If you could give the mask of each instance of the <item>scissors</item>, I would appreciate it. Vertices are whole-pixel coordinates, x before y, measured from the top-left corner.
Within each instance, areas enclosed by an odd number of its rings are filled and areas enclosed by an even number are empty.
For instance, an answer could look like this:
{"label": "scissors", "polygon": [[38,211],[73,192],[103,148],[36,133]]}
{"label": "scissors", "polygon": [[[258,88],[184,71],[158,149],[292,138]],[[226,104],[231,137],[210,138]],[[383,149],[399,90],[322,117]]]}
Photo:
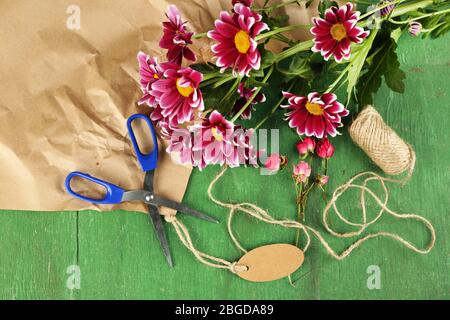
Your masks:
{"label": "scissors", "polygon": [[[218,220],[178,202],[156,195],[153,187],[154,173],[157,166],[158,158],[158,143],[154,128],[148,116],[141,114],[135,114],[128,118],[127,122],[127,126],[131,141],[140,166],[145,173],[143,188],[142,190],[125,190],[118,186],[85,173],[79,172],[72,172],[66,177],[65,186],[68,193],[74,197],[91,203],[100,204],[114,204],[131,201],[140,201],[146,203],[149,215],[159,240],[162,249],[169,266],[173,268],[173,262],[163,224],[163,220],[158,207],[161,206],[173,209],[179,212],[187,214],[210,222],[218,223]],[[137,119],[144,120],[150,129],[151,136],[153,144],[153,150],[146,154],[142,153],[131,124]],[[101,198],[90,197],[79,193],[73,190],[71,186],[71,180],[76,177],[98,185],[104,188],[107,193]]]}

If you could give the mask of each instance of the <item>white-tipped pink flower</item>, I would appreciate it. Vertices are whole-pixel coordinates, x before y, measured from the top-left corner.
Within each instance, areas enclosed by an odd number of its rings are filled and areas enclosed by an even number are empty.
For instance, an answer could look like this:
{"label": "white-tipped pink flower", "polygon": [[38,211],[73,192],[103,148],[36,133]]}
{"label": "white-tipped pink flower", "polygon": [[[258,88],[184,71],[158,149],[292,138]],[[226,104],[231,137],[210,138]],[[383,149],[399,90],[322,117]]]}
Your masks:
{"label": "white-tipped pink flower", "polygon": [[181,163],[196,166],[201,170],[208,165],[217,164],[221,165],[225,164],[231,167],[235,167],[248,164],[253,165],[257,164],[257,153],[250,142],[253,134],[253,130],[245,130],[227,120],[217,111],[213,111],[208,118],[205,118],[202,123],[186,128],[175,129],[170,136],[169,146],[166,152],[173,153],[179,153]]}
{"label": "white-tipped pink flower", "polygon": [[351,51],[351,43],[360,43],[368,36],[369,32],[360,27],[357,26],[357,24],[360,13],[359,11],[353,11],[353,4],[349,2],[348,3],[338,8],[334,6],[326,10],[324,19],[319,17],[313,18],[312,22],[315,25],[310,30],[314,37],[314,45],[311,50],[314,52],[320,52],[326,61],[333,55],[336,62],[341,62],[343,58],[349,60]]}
{"label": "white-tipped pink flower", "polygon": [[208,37],[218,42],[212,46],[212,50],[216,59],[216,65],[221,68],[222,73],[229,67],[235,72],[237,71],[241,76],[248,75],[252,69],[258,70],[260,68],[261,56],[257,48],[257,42],[254,38],[269,27],[262,20],[262,16],[241,3],[235,3],[233,13],[222,11],[219,19],[215,21],[215,29],[208,32]]}
{"label": "white-tipped pink flower", "polygon": [[193,51],[187,46],[192,44],[192,40],[193,32],[188,32],[186,26],[186,22],[183,22],[179,11],[175,5],[170,5],[168,9],[167,18],[170,20],[163,22],[163,36],[160,41],[159,45],[160,47],[168,50],[167,55],[168,61],[181,65],[183,57],[191,61],[195,61],[196,57]]}
{"label": "white-tipped pink flower", "polygon": [[156,107],[156,100],[154,96],[150,94],[152,84],[161,78],[162,74],[162,70],[158,63],[156,58],[151,57],[146,54],[140,51],[137,56],[139,64],[140,82],[140,86],[143,93],[142,97],[138,103],[139,105],[146,104],[152,107]]}
{"label": "white-tipped pink flower", "polygon": [[331,93],[326,93],[322,95],[316,92],[309,93],[307,97],[303,96],[298,96],[287,92],[283,92],[284,97],[288,99],[288,105],[281,106],[289,110],[285,115],[290,127],[295,129],[299,135],[314,136],[320,139],[329,135],[333,137],[338,134],[337,128],[342,126],[341,119],[350,113],[342,104],[338,102],[335,94]]}
{"label": "white-tipped pink flower", "polygon": [[204,77],[201,73],[190,68],[184,68],[172,63],[165,63],[160,65],[163,71],[163,78],[157,81],[152,84],[150,94],[154,96],[156,100],[159,104],[161,109],[161,115],[172,128],[178,127],[182,123],[194,120],[194,111],[198,112],[203,110],[204,106],[202,94],[199,88],[200,83]]}

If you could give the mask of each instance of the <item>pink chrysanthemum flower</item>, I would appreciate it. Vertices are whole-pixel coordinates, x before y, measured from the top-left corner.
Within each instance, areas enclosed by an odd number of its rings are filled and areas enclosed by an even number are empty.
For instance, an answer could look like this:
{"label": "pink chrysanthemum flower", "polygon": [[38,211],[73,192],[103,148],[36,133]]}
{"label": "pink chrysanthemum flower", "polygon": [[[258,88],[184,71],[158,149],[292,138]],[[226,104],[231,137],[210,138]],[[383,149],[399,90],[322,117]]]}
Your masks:
{"label": "pink chrysanthemum flower", "polygon": [[160,47],[168,50],[167,55],[168,61],[181,65],[183,57],[191,61],[195,61],[196,57],[193,51],[187,47],[192,43],[193,32],[188,32],[186,26],[186,22],[183,22],[179,11],[175,5],[170,5],[168,9],[167,17],[170,21],[163,22],[163,36],[160,41],[159,45]]}
{"label": "pink chrysanthemum flower", "polygon": [[169,123],[169,119],[164,117],[162,114],[162,110],[160,105],[156,104],[153,108],[152,112],[150,114],[150,118],[154,124],[155,125],[160,129],[160,132],[163,138],[168,139],[170,139],[170,137],[174,129]]}
{"label": "pink chrysanthemum flower", "polygon": [[169,144],[166,150],[169,153],[179,153],[179,159],[182,164],[188,164],[193,165],[193,155],[192,148],[194,140],[193,133],[186,128],[175,128],[169,138]]}
{"label": "pink chrysanthemum flower", "polygon": [[360,43],[368,36],[369,32],[356,25],[360,14],[360,11],[353,11],[353,5],[349,1],[347,4],[340,7],[332,7],[326,10],[325,15],[325,19],[318,17],[312,19],[314,26],[310,29],[311,33],[315,36],[313,40],[315,44],[312,48],[312,52],[320,52],[326,61],[333,55],[336,62],[341,62],[343,58],[349,60],[351,51],[351,42]]}
{"label": "pink chrysanthemum flower", "polygon": [[239,125],[235,125],[233,135],[233,141],[234,145],[233,152],[229,158],[233,159],[229,162],[237,166],[241,164],[244,165],[250,165],[257,166],[257,159],[260,153],[260,151],[255,150],[253,143],[252,139],[257,137],[254,137],[254,129],[245,129]]}
{"label": "pink chrysanthemum flower", "polygon": [[234,157],[231,157],[233,153],[234,145],[233,141],[234,125],[233,123],[227,120],[217,111],[213,111],[196,129],[200,129],[201,133],[200,139],[197,137],[192,151],[202,151],[202,156],[206,164],[218,164],[223,165],[226,161],[231,166],[235,166],[239,165]]}
{"label": "pink chrysanthemum flower", "polygon": [[320,139],[328,135],[335,137],[339,132],[335,129],[342,126],[341,118],[346,116],[350,113],[342,104],[338,102],[335,94],[331,93],[325,93],[321,97],[319,93],[315,92],[310,93],[307,97],[295,95],[287,92],[283,92],[284,97],[288,99],[289,104],[281,107],[291,110],[285,114],[291,128],[295,128],[299,135],[315,136],[315,137]]}
{"label": "pink chrysanthemum flower", "polygon": [[[241,98],[238,99],[235,104],[232,111],[234,114],[240,111],[241,109],[248,101],[253,95],[257,88],[249,88],[245,87],[245,83],[241,82],[239,85],[237,91]],[[251,104],[247,107],[240,117],[245,120],[251,119],[251,113],[255,104],[266,102],[266,98],[263,93],[259,92],[253,100]]]}
{"label": "pink chrysanthemum flower", "polygon": [[168,153],[178,152],[180,156],[180,162],[184,164],[189,164],[197,167],[201,170],[208,165],[215,164],[226,164],[232,167],[236,167],[242,164],[251,164],[256,165],[256,158],[257,154],[250,142],[253,132],[252,130],[243,130],[242,128],[234,126],[232,122],[227,121],[219,112],[213,111],[201,124],[192,126],[188,129],[182,128],[175,129],[170,137],[169,146],[167,149]]}
{"label": "pink chrysanthemum flower", "polygon": [[143,93],[142,97],[138,103],[139,105],[146,104],[152,107],[156,106],[156,101],[154,96],[150,94],[151,86],[154,82],[160,79],[162,75],[161,69],[157,62],[157,58],[150,57],[146,54],[142,52],[138,52],[137,58],[139,63],[140,83],[141,89]]}
{"label": "pink chrysanthemum flower", "polygon": [[267,24],[261,22],[262,16],[253,11],[248,7],[239,2],[234,5],[234,12],[231,14],[225,11],[220,12],[220,19],[215,21],[215,30],[208,31],[208,37],[218,42],[218,43],[212,46],[212,50],[217,60],[216,65],[221,68],[222,72],[228,68],[232,68],[234,73],[236,71],[241,75],[248,75],[252,69],[258,70],[260,68],[261,56],[257,48],[257,42],[254,38],[264,30],[269,30]]}
{"label": "pink chrysanthemum flower", "polygon": [[168,124],[172,127],[178,127],[179,124],[193,120],[195,110],[202,111],[204,108],[203,98],[199,86],[203,78],[201,73],[190,68],[184,68],[172,63],[160,64],[163,71],[163,78],[157,81],[152,84],[150,94],[154,96],[161,108],[161,116],[166,119]]}

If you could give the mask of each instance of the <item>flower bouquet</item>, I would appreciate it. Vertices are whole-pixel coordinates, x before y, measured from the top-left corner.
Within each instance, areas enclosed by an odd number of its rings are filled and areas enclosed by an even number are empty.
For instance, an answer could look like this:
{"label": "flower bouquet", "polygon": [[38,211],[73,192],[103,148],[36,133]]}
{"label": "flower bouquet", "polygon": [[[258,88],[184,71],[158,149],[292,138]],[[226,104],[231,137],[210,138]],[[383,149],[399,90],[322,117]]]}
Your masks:
{"label": "flower bouquet", "polygon": [[[177,155],[182,163],[191,165],[201,170],[209,165],[225,165],[232,168],[244,165],[261,166],[267,172],[275,172],[286,165],[287,159],[278,153],[276,146],[269,152],[264,148],[258,148],[256,136],[259,128],[280,108],[284,109],[286,124],[299,135],[297,146],[300,162],[293,164],[293,179],[296,190],[299,219],[303,219],[307,196],[315,186],[323,190],[329,179],[329,161],[334,152],[332,139],[339,134],[344,120],[350,113],[357,114],[361,107],[372,103],[373,96],[379,88],[383,78],[389,88],[396,92],[403,92],[405,74],[400,68],[396,52],[399,37],[405,32],[414,37],[439,37],[450,30],[450,3],[442,0],[386,0],[378,2],[356,1],[339,4],[334,1],[320,1],[317,15],[309,25],[289,25],[289,18],[282,9],[287,6],[310,7],[314,1],[287,0],[274,4],[268,0],[256,3],[251,0],[232,0],[232,10],[221,12],[212,29],[194,35],[174,5],[168,7],[167,20],[163,24],[163,34],[159,44],[161,48],[167,50],[166,61],[158,61],[142,52],[138,54],[141,78],[140,83],[143,95],[139,102],[152,108],[150,117],[168,143],[167,152]],[[190,45],[199,38],[210,38],[213,60],[199,63]],[[288,32],[297,29],[310,30],[312,40],[300,41],[288,37]],[[322,171],[313,174],[311,162],[315,159],[321,161]],[[280,52],[269,50],[273,42],[281,43],[283,48]],[[278,96],[270,101],[278,101],[270,106],[266,102],[266,95],[274,93]]]}

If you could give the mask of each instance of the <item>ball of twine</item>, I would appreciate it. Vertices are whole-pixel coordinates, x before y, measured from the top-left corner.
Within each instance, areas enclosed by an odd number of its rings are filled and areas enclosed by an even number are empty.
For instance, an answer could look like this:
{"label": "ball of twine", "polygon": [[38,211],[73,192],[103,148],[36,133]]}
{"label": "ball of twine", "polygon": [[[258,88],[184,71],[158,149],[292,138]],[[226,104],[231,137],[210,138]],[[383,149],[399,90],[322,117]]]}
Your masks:
{"label": "ball of twine", "polygon": [[415,153],[411,146],[409,145],[397,135],[395,131],[386,124],[380,114],[371,106],[367,106],[357,117],[350,126],[349,132],[352,139],[386,174],[393,175],[397,175],[402,173],[407,170],[409,171],[408,177],[412,174],[415,163]]}

